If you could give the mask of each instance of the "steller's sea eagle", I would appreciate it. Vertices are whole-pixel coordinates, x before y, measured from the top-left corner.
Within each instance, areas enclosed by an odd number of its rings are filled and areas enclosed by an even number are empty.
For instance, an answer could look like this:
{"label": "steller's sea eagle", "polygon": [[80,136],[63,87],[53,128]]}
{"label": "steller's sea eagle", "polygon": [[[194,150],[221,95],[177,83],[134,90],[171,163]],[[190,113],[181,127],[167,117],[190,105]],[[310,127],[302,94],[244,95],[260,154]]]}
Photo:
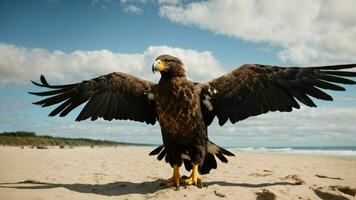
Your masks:
{"label": "steller's sea eagle", "polygon": [[[343,70],[355,68],[356,64],[310,67],[291,67],[287,68],[274,66],[255,64],[246,64],[222,76],[205,83],[196,83],[186,79],[185,68],[181,60],[173,56],[167,55],[162,55],[157,58],[152,66],[153,72],[157,71],[161,73],[161,77],[158,83],[148,81],[120,72],[115,72],[92,79],[73,84],[61,85],[49,85],[44,76],[41,76],[41,83],[32,83],[52,90],[41,92],[30,92],[30,94],[48,97],[34,103],[44,107],[59,104],[48,116],[65,116],[75,108],[82,104],[87,102],[76,119],[78,121],[89,119],[94,120],[101,118],[108,120],[118,119],[123,120],[132,120],[154,125],[157,120],[160,125],[163,140],[163,144],[151,152],[150,155],[158,155],[159,160],[164,159],[173,167],[173,176],[163,182],[166,186],[193,185],[200,185],[201,181],[199,174],[207,174],[212,169],[218,168],[215,156],[222,162],[228,162],[226,157],[235,155],[208,140],[207,128],[216,116],[221,127],[229,120],[232,124],[250,117],[273,111],[290,112],[293,108],[300,109],[299,102],[311,107],[317,107],[310,97],[330,101],[332,97],[320,89],[342,91],[346,89],[336,84],[355,84],[356,82],[344,77],[356,77],[356,72]],[[192,170],[190,177],[180,177],[179,168],[183,163],[188,171]]]}

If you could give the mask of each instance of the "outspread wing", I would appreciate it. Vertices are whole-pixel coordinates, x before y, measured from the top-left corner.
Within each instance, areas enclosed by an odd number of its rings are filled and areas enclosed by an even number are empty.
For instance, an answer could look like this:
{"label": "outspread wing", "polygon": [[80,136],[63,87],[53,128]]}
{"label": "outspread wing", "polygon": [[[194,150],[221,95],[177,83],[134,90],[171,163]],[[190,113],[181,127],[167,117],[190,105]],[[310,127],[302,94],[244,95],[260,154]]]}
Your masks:
{"label": "outspread wing", "polygon": [[84,103],[87,102],[86,104],[76,119],[76,121],[86,120],[90,117],[92,121],[101,118],[106,120],[119,119],[127,120],[126,119],[153,124],[156,122],[156,113],[154,103],[147,97],[147,93],[155,84],[124,73],[115,72],[86,81],[80,83],[64,85],[49,85],[43,75],[41,75],[41,83],[31,82],[35,85],[51,89],[51,90],[43,92],[30,92],[30,94],[45,97],[45,99],[33,103],[44,107],[59,104],[59,106],[52,111],[48,116],[54,116],[58,115],[62,117],[65,116],[75,108]]}
{"label": "outspread wing", "polygon": [[210,125],[216,115],[221,126],[229,119],[233,123],[244,119],[271,111],[291,112],[293,108],[300,109],[298,101],[310,107],[317,107],[310,97],[329,101],[333,101],[332,97],[320,89],[325,89],[339,91],[344,91],[345,89],[337,84],[355,84],[356,82],[344,77],[356,77],[356,72],[346,71],[339,71],[345,69],[350,69],[356,67],[356,64],[340,65],[302,68],[300,67],[292,67],[288,68],[264,65],[248,64],[240,67],[231,72],[209,82],[204,84],[197,84],[196,86],[200,92],[202,104],[202,110],[206,124]]}

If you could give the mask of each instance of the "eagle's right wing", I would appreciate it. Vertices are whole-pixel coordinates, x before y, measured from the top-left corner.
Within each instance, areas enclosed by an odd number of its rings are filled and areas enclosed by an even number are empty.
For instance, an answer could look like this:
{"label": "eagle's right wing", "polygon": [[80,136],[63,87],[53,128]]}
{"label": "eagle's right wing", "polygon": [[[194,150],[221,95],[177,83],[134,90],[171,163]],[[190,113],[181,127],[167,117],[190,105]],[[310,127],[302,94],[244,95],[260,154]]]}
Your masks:
{"label": "eagle's right wing", "polygon": [[313,97],[318,99],[331,101],[332,97],[320,89],[325,89],[339,91],[346,90],[337,84],[356,84],[356,82],[344,77],[356,77],[356,72],[348,71],[342,71],[340,70],[355,68],[356,64],[341,65],[314,67],[282,67],[252,64],[246,64],[218,78],[214,79],[207,83],[197,84],[196,87],[200,93],[202,104],[202,110],[206,124],[210,125],[216,115],[219,120],[219,124],[222,125],[228,120],[234,123],[245,119],[249,117],[258,115],[272,111],[291,112],[293,107],[297,109],[300,107],[298,101],[310,107],[316,107],[315,103],[308,97]]}
{"label": "eagle's right wing", "polygon": [[44,107],[59,104],[61,104],[51,112],[48,116],[54,116],[58,114],[62,117],[65,116],[75,108],[84,103],[88,102],[75,120],[80,121],[90,118],[94,120],[101,118],[106,120],[119,119],[127,120],[126,119],[142,122],[146,122],[148,124],[155,124],[157,116],[155,109],[154,102],[148,98],[148,93],[155,84],[124,73],[116,72],[78,83],[65,85],[49,85],[43,75],[41,77],[41,83],[37,83],[32,81],[35,85],[51,89],[52,90],[41,92],[30,92],[30,94],[41,96],[46,96],[47,98],[33,103]]}

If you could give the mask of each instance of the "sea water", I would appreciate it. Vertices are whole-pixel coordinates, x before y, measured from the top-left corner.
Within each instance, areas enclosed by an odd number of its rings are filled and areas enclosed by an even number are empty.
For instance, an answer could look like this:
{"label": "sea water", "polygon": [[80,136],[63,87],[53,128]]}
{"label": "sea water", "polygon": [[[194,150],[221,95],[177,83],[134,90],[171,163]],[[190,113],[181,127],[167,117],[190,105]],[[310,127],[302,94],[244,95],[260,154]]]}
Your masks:
{"label": "sea water", "polygon": [[356,146],[348,147],[323,146],[321,147],[311,146],[313,147],[248,147],[228,148],[232,150],[242,151],[263,152],[281,153],[298,154],[305,154],[324,155],[345,156],[349,156],[356,157]]}

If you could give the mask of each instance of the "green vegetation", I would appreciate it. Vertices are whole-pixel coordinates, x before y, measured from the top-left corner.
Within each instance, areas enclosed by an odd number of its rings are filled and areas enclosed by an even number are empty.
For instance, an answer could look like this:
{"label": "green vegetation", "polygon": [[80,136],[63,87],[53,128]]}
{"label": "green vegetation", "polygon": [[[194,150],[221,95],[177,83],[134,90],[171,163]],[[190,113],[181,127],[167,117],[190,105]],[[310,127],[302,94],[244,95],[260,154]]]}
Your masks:
{"label": "green vegetation", "polygon": [[0,145],[17,146],[114,146],[119,145],[125,143],[120,143],[112,141],[101,140],[97,140],[81,138],[67,138],[48,136],[38,136],[32,132],[19,131],[17,132],[6,132],[0,133]]}

